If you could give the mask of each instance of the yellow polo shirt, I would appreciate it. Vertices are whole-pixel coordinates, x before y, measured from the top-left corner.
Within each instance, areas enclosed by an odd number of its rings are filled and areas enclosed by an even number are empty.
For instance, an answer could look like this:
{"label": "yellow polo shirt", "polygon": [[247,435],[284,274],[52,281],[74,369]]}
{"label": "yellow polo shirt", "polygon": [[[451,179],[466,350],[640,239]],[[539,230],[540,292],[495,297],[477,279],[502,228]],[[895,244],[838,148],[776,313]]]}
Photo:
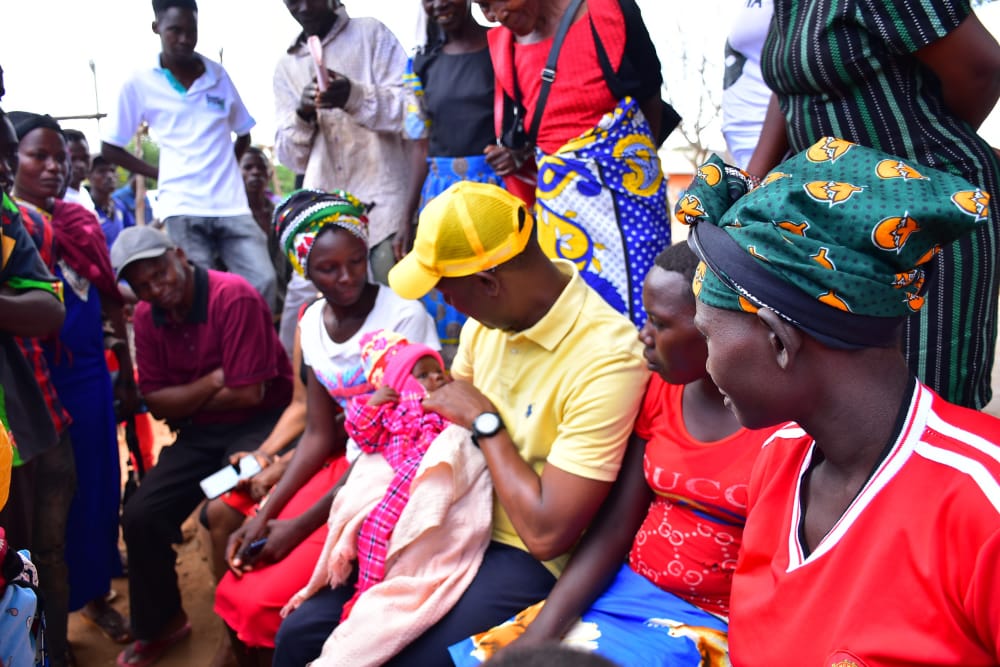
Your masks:
{"label": "yellow polo shirt", "polygon": [[[614,481],[645,390],[649,375],[633,323],[611,307],[583,281],[572,262],[554,260],[560,271],[573,277],[548,313],[530,329],[515,333],[490,329],[471,319],[464,325],[452,371],[454,377],[470,381],[495,404],[519,453],[540,476],[546,464],[588,479]],[[527,550],[495,495],[492,540]],[[544,564],[558,576],[569,557],[568,553]]]}

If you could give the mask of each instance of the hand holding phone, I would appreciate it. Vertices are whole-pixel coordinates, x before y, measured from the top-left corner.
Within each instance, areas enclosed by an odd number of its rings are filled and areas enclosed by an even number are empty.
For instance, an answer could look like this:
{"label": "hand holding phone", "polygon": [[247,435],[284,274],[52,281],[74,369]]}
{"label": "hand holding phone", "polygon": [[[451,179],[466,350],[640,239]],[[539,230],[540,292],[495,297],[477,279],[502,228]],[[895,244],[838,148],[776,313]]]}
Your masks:
{"label": "hand holding phone", "polygon": [[246,562],[251,561],[258,556],[267,542],[267,537],[263,537],[250,543],[242,552],[243,561]]}
{"label": "hand holding phone", "polygon": [[234,488],[239,481],[252,477],[262,470],[260,464],[253,455],[242,458],[235,464],[227,465],[215,473],[201,480],[200,485],[207,498],[213,499]]}

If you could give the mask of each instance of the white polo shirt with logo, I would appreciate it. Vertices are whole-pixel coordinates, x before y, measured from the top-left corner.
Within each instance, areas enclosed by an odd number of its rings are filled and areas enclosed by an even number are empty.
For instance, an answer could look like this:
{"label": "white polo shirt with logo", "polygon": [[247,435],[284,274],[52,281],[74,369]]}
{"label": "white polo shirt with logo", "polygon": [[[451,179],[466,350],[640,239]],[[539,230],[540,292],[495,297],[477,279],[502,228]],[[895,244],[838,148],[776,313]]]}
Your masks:
{"label": "white polo shirt with logo", "polygon": [[142,122],[147,122],[152,136],[159,146],[158,214],[163,218],[179,215],[210,217],[251,215],[234,150],[233,135],[247,135],[255,124],[227,73],[221,65],[200,55],[206,71],[185,90],[170,71],[160,65],[158,53],[155,66],[137,71],[124,83],[104,141],[123,148],[131,141]]}

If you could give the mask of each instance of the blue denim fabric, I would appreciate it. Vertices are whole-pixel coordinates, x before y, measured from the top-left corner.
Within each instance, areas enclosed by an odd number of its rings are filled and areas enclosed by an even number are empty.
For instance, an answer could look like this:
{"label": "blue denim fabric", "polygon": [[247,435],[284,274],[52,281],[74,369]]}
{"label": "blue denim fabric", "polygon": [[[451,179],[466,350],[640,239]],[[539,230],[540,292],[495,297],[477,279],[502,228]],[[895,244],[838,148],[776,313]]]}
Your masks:
{"label": "blue denim fabric", "polygon": [[218,217],[207,217],[180,215],[168,217],[164,222],[171,239],[182,248],[190,261],[207,269],[216,268],[219,262],[229,271],[242,276],[263,296],[272,312],[276,309],[276,277],[270,258],[266,236],[252,216],[248,214],[240,216]]}

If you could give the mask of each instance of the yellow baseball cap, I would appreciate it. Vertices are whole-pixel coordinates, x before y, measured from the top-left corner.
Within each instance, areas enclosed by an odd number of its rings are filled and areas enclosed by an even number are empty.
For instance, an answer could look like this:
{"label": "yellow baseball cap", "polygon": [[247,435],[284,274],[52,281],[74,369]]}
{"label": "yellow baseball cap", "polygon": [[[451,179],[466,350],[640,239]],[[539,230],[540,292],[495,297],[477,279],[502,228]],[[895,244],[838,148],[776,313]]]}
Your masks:
{"label": "yellow baseball cap", "polygon": [[531,236],[534,220],[523,201],[498,186],[461,180],[430,201],[421,212],[412,251],[389,271],[388,280],[393,290],[404,298],[417,299],[428,293],[442,277],[463,277],[493,268],[513,258],[523,251]]}

